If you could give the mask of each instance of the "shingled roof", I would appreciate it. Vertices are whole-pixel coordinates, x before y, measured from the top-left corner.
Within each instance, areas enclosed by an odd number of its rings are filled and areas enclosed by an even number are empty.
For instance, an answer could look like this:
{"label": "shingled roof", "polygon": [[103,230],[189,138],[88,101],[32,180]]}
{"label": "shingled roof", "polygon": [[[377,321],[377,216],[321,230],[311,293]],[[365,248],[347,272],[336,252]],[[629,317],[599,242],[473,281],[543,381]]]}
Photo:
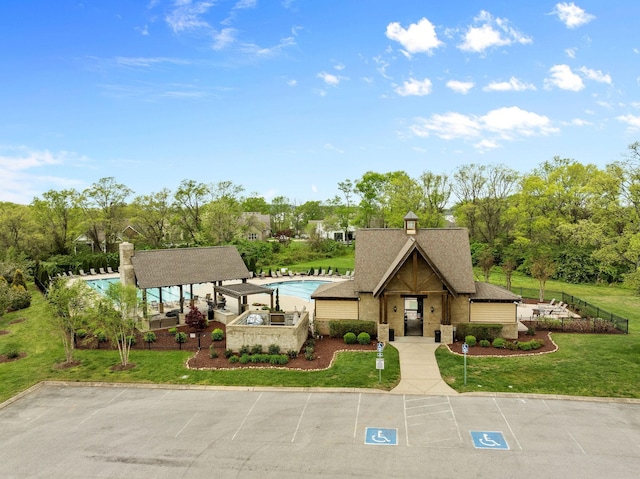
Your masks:
{"label": "shingled roof", "polygon": [[354,281],[350,280],[329,283],[320,285],[311,296],[312,299],[358,299],[358,296],[354,288]]}
{"label": "shingled roof", "polygon": [[415,248],[422,254],[427,256],[426,260],[430,263],[438,275],[454,294],[473,294],[476,290],[474,282],[470,251],[470,247],[467,230],[463,228],[419,229],[415,235],[408,236],[404,229],[359,229],[357,235],[355,265],[355,291],[374,293],[391,273],[397,269],[399,261],[403,261],[410,250]]}
{"label": "shingled roof", "polygon": [[509,290],[499,286],[488,283],[480,282],[476,282],[476,293],[469,298],[474,301],[483,302],[509,302],[520,301],[522,298]]}
{"label": "shingled roof", "polygon": [[216,282],[229,280],[248,279],[250,274],[235,246],[218,246],[219,247],[184,248],[142,251],[136,251],[131,259],[139,288],[144,289],[158,287]]}

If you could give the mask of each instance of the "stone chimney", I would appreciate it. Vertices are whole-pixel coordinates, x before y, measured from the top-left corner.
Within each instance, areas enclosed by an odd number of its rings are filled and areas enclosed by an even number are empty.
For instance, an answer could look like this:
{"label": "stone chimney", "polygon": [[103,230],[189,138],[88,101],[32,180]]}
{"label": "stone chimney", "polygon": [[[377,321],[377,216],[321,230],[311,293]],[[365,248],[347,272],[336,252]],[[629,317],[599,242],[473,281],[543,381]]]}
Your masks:
{"label": "stone chimney", "polygon": [[120,263],[119,272],[120,276],[120,280],[123,285],[135,285],[135,274],[131,259],[134,254],[134,244],[127,242],[123,242],[119,244]]}

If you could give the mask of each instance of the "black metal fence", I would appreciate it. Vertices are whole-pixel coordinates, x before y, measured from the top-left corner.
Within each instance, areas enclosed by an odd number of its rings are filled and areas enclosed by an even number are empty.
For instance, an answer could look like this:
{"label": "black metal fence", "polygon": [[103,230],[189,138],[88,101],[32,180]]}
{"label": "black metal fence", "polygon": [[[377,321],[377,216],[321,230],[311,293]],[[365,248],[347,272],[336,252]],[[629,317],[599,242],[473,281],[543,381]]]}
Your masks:
{"label": "black metal fence", "polygon": [[[621,332],[625,334],[629,334],[629,320],[610,312],[579,298],[561,291],[545,291],[544,296],[544,301],[550,301],[554,300],[566,303],[569,310],[581,316],[582,320],[560,319],[560,324],[558,329],[565,331],[584,331],[605,333],[610,332],[612,328],[617,332]],[[519,295],[523,298],[527,298],[539,300],[539,290],[534,288],[512,288],[512,292]]]}

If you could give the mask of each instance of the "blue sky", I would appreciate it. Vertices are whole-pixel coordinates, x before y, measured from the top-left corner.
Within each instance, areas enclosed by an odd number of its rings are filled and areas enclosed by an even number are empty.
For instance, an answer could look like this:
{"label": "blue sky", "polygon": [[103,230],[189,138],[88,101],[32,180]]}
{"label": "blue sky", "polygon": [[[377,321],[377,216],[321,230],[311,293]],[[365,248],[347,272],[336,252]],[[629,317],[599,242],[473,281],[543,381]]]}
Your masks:
{"label": "blue sky", "polygon": [[403,170],[415,177],[426,171],[451,175],[461,164],[503,164],[526,173],[556,155],[602,166],[621,159],[628,145],[640,139],[640,2],[629,0],[558,2],[490,1],[274,0],[199,1],[185,0],[116,1],[8,0],[0,3],[0,201],[27,203],[49,189],[84,188],[103,177],[112,176],[141,196],[167,187],[173,191],[183,178],[208,182],[231,181],[268,199],[281,194],[296,202],[329,199],[338,193],[337,182],[361,177],[364,172]]}

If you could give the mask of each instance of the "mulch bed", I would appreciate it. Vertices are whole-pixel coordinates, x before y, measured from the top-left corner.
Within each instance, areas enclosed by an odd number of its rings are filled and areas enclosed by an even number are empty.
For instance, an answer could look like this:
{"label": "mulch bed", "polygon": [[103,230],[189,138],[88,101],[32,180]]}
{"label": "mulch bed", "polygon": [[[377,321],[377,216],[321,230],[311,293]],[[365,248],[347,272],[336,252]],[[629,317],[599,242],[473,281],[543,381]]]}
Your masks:
{"label": "mulch bed", "polygon": [[[477,344],[469,348],[468,356],[523,356],[554,352],[557,350],[557,346],[552,340],[549,332],[545,331],[536,331],[536,335],[529,335],[524,332],[519,333],[517,342],[526,342],[535,339],[544,341],[544,345],[540,348],[536,350],[527,351],[496,348],[491,346],[487,347],[482,347]],[[462,355],[462,340],[447,346],[453,352]]]}
{"label": "mulch bed", "polygon": [[0,355],[0,363],[13,362],[23,358],[27,356],[27,353],[23,352],[21,352],[17,357],[9,358],[4,354]]}
{"label": "mulch bed", "polygon": [[[198,351],[198,340],[197,335],[192,339],[190,327],[183,325],[177,327],[177,331],[187,333],[187,342],[183,343],[181,349],[195,352],[194,356],[188,360],[187,366],[196,369],[228,369],[258,367],[265,368],[282,368],[304,370],[313,370],[326,369],[330,366],[336,352],[341,351],[376,351],[376,344],[373,340],[370,345],[348,345],[340,338],[323,337],[314,341],[314,360],[305,360],[304,346],[296,359],[290,359],[286,365],[274,366],[267,364],[249,364],[231,363],[223,356],[226,349],[226,340],[212,342],[211,332],[216,328],[223,329],[226,339],[226,327],[223,323],[211,321],[206,329],[200,333],[200,351]],[[136,333],[136,344],[131,348],[135,350],[149,349],[154,350],[176,350],[181,348],[175,340],[175,335],[168,332],[169,328],[153,331],[156,335],[156,341],[150,345],[144,342],[144,333]],[[78,349],[97,349],[98,345],[95,339],[79,340]],[[219,357],[210,359],[209,348],[212,343]],[[110,342],[99,344],[100,349],[111,349]],[[280,351],[285,354],[288,351]],[[265,344],[264,348],[270,346]]]}

